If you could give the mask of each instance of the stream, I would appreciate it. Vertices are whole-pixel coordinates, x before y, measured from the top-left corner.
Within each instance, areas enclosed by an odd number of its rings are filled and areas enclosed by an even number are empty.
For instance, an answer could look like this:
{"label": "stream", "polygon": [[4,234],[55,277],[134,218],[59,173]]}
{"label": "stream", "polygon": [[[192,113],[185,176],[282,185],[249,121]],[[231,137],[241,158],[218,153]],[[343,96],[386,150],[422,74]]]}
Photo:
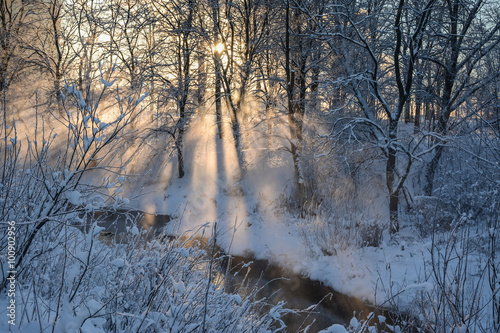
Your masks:
{"label": "stream", "polygon": [[358,319],[366,319],[373,311],[375,315],[369,324],[378,327],[378,332],[382,329],[389,330],[385,324],[380,324],[378,315],[385,317],[388,324],[394,324],[390,318],[394,316],[388,311],[379,309],[364,303],[358,299],[338,292],[322,283],[291,272],[266,260],[252,258],[251,253],[244,256],[231,256],[230,270],[237,270],[251,261],[249,273],[244,269],[235,277],[231,274],[226,274],[227,284],[233,283],[236,287],[240,285],[245,274],[249,280],[250,286],[255,285],[261,289],[257,295],[257,299],[265,297],[273,305],[285,300],[287,308],[296,310],[298,314],[289,314],[284,319],[288,332],[296,332],[310,325],[308,332],[317,332],[334,324],[348,325],[355,312]]}
{"label": "stream", "polygon": [[[355,312],[357,319],[366,319],[373,311],[374,315],[369,325],[378,326],[378,331],[390,331],[385,324],[393,325],[391,318],[394,314],[384,309],[379,309],[364,303],[360,300],[340,293],[322,283],[291,272],[266,260],[255,258],[249,253],[244,256],[228,256],[223,260],[222,267],[225,271],[225,287],[228,292],[236,292],[243,282],[251,287],[255,286],[261,289],[257,294],[257,299],[266,298],[269,303],[274,305],[281,301],[286,301],[286,308],[297,310],[295,314],[288,314],[283,319],[287,327],[287,332],[297,332],[309,326],[308,332],[317,332],[334,324],[348,325]],[[138,230],[148,230],[148,237],[161,233],[172,219],[169,215],[157,215],[145,214],[136,210],[117,210],[111,211],[94,212],[92,219],[98,220],[98,225],[106,229],[100,234],[100,239],[119,241],[127,234],[127,230],[136,226]],[[379,323],[379,316],[385,317],[385,323]],[[235,271],[241,272],[234,277]]]}

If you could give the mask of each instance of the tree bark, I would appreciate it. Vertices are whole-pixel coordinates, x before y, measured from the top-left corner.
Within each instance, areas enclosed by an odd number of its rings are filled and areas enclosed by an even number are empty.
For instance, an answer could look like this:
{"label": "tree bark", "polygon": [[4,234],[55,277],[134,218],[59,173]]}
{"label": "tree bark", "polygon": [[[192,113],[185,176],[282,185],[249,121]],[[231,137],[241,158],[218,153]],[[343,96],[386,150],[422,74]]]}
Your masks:
{"label": "tree bark", "polygon": [[[216,122],[218,134],[219,139],[222,139],[223,135],[222,112],[221,107],[221,55],[219,51],[215,48],[214,49],[215,76],[215,104],[216,108],[215,112],[216,116]],[[219,0],[211,0],[212,9],[212,13],[214,42],[216,48],[220,41],[219,36]]]}
{"label": "tree bark", "polygon": [[292,70],[291,61],[290,30],[291,30],[290,19],[290,1],[287,0],[286,4],[285,19],[285,65],[286,77],[287,107],[287,114],[290,137],[290,151],[292,155],[294,170],[294,178],[298,203],[301,207],[303,196],[303,181],[301,175],[300,165],[299,146],[298,127],[296,109],[296,102],[294,99],[295,91],[295,71]]}
{"label": "tree bark", "polygon": [[389,194],[389,203],[390,225],[390,233],[395,233],[399,231],[399,218],[398,214],[399,194],[399,189],[396,185],[397,177],[397,149],[393,146],[393,142],[397,141],[397,132],[398,120],[391,120],[390,124],[388,140],[389,140],[389,145],[387,154],[386,171],[386,178],[387,186]]}

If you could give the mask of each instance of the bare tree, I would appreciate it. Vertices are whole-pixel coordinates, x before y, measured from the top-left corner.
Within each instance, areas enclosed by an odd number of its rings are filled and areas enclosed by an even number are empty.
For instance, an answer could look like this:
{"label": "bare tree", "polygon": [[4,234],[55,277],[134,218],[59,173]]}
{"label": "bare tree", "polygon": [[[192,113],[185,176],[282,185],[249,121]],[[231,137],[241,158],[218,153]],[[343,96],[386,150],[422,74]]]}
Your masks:
{"label": "bare tree", "polygon": [[30,7],[25,1],[19,0],[1,0],[0,3],[0,90],[3,91],[19,76],[23,69],[22,44],[21,36],[23,31],[25,32],[29,22]]}
{"label": "bare tree", "polygon": [[424,60],[433,63],[436,67],[436,72],[427,73],[440,79],[440,84],[427,87],[435,98],[438,109],[436,117],[437,123],[433,129],[442,140],[435,150],[433,156],[426,169],[424,191],[426,195],[433,195],[434,177],[445,146],[451,116],[461,106],[477,91],[482,87],[490,84],[497,79],[498,73],[485,77],[474,75],[478,68],[482,65],[482,61],[500,42],[500,23],[498,10],[494,3],[488,4],[487,1],[479,0],[468,2],[456,0],[448,0],[443,3],[432,22],[432,27],[429,31],[429,38],[434,41],[434,48],[420,56]]}
{"label": "bare tree", "polygon": [[[408,100],[412,92],[415,77],[418,70],[415,68],[430,17],[436,1],[430,0],[420,6],[415,6],[411,3],[401,0],[395,4],[395,15],[385,14],[392,3],[386,2],[368,2],[361,12],[358,7],[351,3],[337,2],[330,30],[316,18],[330,49],[340,58],[345,71],[345,77],[339,79],[339,83],[348,90],[364,117],[348,117],[346,123],[340,127],[340,132],[350,131],[356,128],[368,129],[369,133],[367,140],[373,140],[375,146],[381,149],[385,159],[386,184],[389,196],[390,232],[393,233],[399,230],[398,212],[400,195],[413,163],[416,146],[406,147],[399,133],[399,125]],[[315,18],[311,12],[308,17]],[[405,156],[405,161],[399,155]]]}
{"label": "bare tree", "polygon": [[266,11],[265,1],[241,0],[243,1],[230,1],[223,8],[222,12],[226,26],[224,30],[220,28],[220,38],[223,45],[222,54],[217,54],[218,57],[224,54],[226,62],[221,64],[221,79],[224,90],[224,98],[230,116],[232,133],[240,166],[244,168],[245,164],[243,153],[243,134],[245,123],[248,117],[244,109],[247,103],[246,98],[255,87],[257,56],[263,45],[267,29],[265,25],[269,18],[270,12]]}
{"label": "bare tree", "polygon": [[287,1],[285,12],[285,38],[283,48],[284,53],[285,81],[282,85],[287,95],[286,109],[288,122],[290,149],[293,161],[296,192],[299,206],[303,205],[306,200],[306,177],[303,162],[303,146],[309,144],[305,142],[307,123],[306,114],[318,111],[318,97],[319,75],[321,69],[319,65],[322,59],[322,49],[321,42],[317,37],[319,26],[315,19],[308,19],[307,15],[316,18],[323,16],[326,8],[326,1],[301,1]]}
{"label": "bare tree", "polygon": [[195,53],[195,48],[197,40],[195,22],[196,3],[192,0],[185,1],[172,1],[163,5],[153,4],[161,18],[160,23],[166,31],[167,37],[166,48],[168,48],[166,55],[170,63],[168,67],[174,68],[175,81],[173,83],[166,79],[167,84],[171,92],[171,98],[175,99],[178,115],[175,119],[173,128],[167,130],[174,140],[177,153],[178,169],[179,178],[184,177],[185,172],[184,168],[183,139],[185,130],[189,117],[189,98],[191,94],[192,78],[192,64]]}
{"label": "bare tree", "polygon": [[41,72],[49,74],[51,79],[53,88],[48,91],[50,101],[55,99],[58,112],[62,117],[63,111],[60,90],[62,85],[64,85],[63,78],[68,77],[71,67],[76,59],[80,50],[75,51],[78,47],[78,42],[75,35],[76,27],[75,23],[70,20],[63,22],[70,15],[66,8],[60,0],[52,0],[45,2],[39,2],[35,9],[36,13],[39,17],[34,28],[33,36],[25,46],[28,52],[29,63]]}
{"label": "bare tree", "polygon": [[[73,70],[77,85],[79,90],[86,94],[84,95],[89,97],[91,84],[96,75],[100,75],[100,68],[99,64],[106,61],[104,52],[101,51],[104,45],[100,40],[103,36],[103,31],[100,26],[100,22],[105,14],[105,8],[97,4],[93,1],[75,1],[68,5],[69,19],[76,23],[76,29],[75,33],[77,37],[78,43],[71,46],[78,59],[78,69]],[[105,77],[109,79],[109,71]]]}
{"label": "bare tree", "polygon": [[133,91],[139,91],[142,85],[148,78],[147,76],[150,71],[150,66],[157,66],[148,62],[150,53],[155,51],[155,45],[149,45],[145,42],[149,36],[148,27],[154,24],[156,17],[152,12],[153,8],[143,1],[119,0],[113,0],[107,4],[109,9],[101,22],[101,26],[109,40],[109,46],[106,51],[110,64],[116,63],[119,69],[125,74],[124,77],[128,82],[129,88]]}

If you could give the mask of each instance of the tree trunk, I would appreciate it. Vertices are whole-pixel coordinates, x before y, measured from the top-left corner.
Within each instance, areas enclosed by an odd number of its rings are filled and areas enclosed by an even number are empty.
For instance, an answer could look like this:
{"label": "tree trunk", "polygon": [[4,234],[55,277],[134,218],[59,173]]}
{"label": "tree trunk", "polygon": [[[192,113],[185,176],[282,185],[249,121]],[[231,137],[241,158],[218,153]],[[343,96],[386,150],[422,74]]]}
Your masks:
{"label": "tree trunk", "polygon": [[[227,93],[225,99],[226,103],[230,116],[232,133],[234,141],[235,149],[237,153],[238,164],[241,169],[245,169],[245,161],[242,146],[242,135],[240,121],[238,113],[238,107],[234,104],[231,93]],[[227,77],[224,77],[225,81],[226,89],[229,90],[229,82],[227,81]]]}
{"label": "tree trunk", "polygon": [[395,124],[391,121],[390,127],[388,157],[386,165],[386,178],[387,186],[389,194],[389,203],[390,225],[390,232],[391,234],[395,233],[399,231],[398,207],[399,199],[399,190],[395,188],[396,178],[396,170],[397,166],[396,159],[397,150],[393,147],[391,143],[397,139],[396,133],[397,127],[397,121]]}
{"label": "tree trunk", "polygon": [[220,64],[217,60],[217,62],[215,65],[215,116],[217,124],[217,131],[219,134],[219,139],[222,139],[222,112],[221,107],[222,109],[221,98],[221,89]]}
{"label": "tree trunk", "polygon": [[60,84],[62,77],[61,72],[60,74],[59,61],[55,69],[54,88],[54,92],[56,100],[57,107],[58,113],[61,117],[65,116],[63,111],[61,95],[60,88]]}
{"label": "tree trunk", "polygon": [[[214,51],[215,73],[215,97],[216,115],[216,119],[218,134],[219,139],[222,139],[223,135],[222,112],[221,109],[221,56],[220,52],[215,49]],[[219,42],[219,33],[218,29],[219,23],[219,4],[218,0],[212,0],[212,17],[214,26],[213,27],[214,41],[216,48]]]}
{"label": "tree trunk", "polygon": [[292,155],[294,170],[294,176],[296,195],[298,202],[298,206],[301,207],[304,201],[304,182],[302,176],[300,161],[300,146],[302,138],[301,119],[297,119],[300,117],[300,107],[295,100],[295,70],[292,70],[291,50],[290,41],[290,33],[291,29],[290,22],[290,2],[286,1],[285,24],[285,59],[286,83],[288,123],[290,134],[290,151]]}
{"label": "tree trunk", "polygon": [[421,109],[421,103],[422,105],[420,98],[419,93],[417,93],[416,98],[415,112],[414,127],[414,132],[415,134],[419,132],[420,131],[420,127]]}
{"label": "tree trunk", "polygon": [[186,119],[186,112],[185,112],[187,96],[188,91],[184,91],[184,95],[185,94],[179,103],[179,120],[177,121],[176,128],[177,134],[175,137],[175,144],[177,152],[178,162],[178,174],[179,178],[183,178],[185,174],[184,168],[183,145],[183,138],[185,129]]}
{"label": "tree trunk", "polygon": [[196,96],[197,100],[198,107],[199,107],[204,103],[205,97],[205,92],[207,83],[205,82],[207,81],[206,66],[204,58],[202,55],[198,56],[198,87]]}
{"label": "tree trunk", "polygon": [[180,129],[176,139],[176,144],[178,164],[178,174],[179,178],[183,178],[185,174],[184,166],[183,147],[183,140],[184,128]]}
{"label": "tree trunk", "polygon": [[408,100],[405,105],[404,112],[404,120],[406,124],[410,123],[412,121],[411,116],[411,105],[410,100]]}
{"label": "tree trunk", "polygon": [[273,126],[272,122],[273,112],[272,108],[269,102],[267,100],[266,102],[265,109],[267,128],[267,146],[269,150],[272,146],[272,134]]}
{"label": "tree trunk", "polygon": [[397,192],[391,194],[389,199],[390,219],[390,233],[393,234],[398,232],[399,230],[399,218],[398,214],[399,198],[399,191],[395,191]]}
{"label": "tree trunk", "polygon": [[425,179],[424,194],[427,196],[432,196],[434,187],[434,180],[437,169],[444,147],[442,146],[438,146],[434,155],[432,159],[428,165],[425,172]]}

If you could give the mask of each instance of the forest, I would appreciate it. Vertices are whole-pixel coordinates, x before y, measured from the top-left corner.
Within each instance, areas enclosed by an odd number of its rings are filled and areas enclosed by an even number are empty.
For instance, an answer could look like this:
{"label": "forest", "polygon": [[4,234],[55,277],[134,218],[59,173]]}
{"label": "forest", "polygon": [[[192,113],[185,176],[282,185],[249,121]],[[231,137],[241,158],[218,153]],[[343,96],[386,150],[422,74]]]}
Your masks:
{"label": "forest", "polygon": [[[0,332],[27,332],[500,332],[500,175],[500,1],[487,0],[0,0]],[[324,311],[336,291],[350,298],[325,318]],[[321,294],[319,300],[294,305],[300,294]]]}

